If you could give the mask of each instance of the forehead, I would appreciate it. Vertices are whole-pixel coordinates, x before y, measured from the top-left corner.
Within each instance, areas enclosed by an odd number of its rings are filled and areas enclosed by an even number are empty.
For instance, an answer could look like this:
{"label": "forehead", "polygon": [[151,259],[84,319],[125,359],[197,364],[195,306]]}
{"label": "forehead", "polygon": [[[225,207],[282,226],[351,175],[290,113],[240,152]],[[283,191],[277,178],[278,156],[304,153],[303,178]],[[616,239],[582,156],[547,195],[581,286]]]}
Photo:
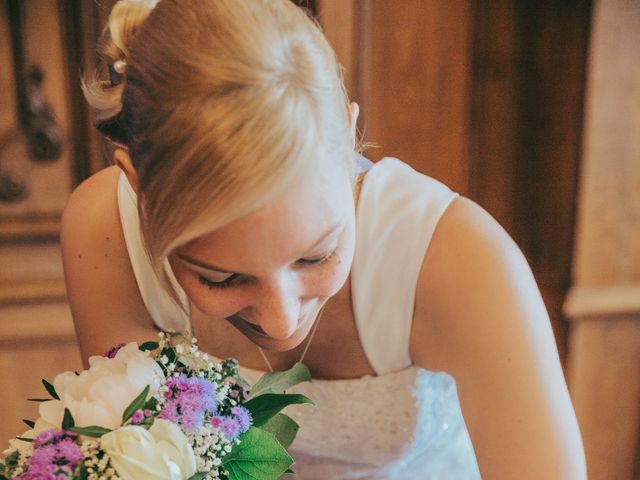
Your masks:
{"label": "forehead", "polygon": [[[258,275],[296,260],[305,255],[323,253],[321,244],[315,251],[308,251],[330,228],[341,222],[348,221],[353,211],[353,197],[348,178],[336,178],[320,180],[311,178],[296,180],[265,205],[256,210],[233,221],[225,226],[201,236],[178,248],[180,253],[231,271],[249,272]],[[335,235],[326,240],[331,242]]]}

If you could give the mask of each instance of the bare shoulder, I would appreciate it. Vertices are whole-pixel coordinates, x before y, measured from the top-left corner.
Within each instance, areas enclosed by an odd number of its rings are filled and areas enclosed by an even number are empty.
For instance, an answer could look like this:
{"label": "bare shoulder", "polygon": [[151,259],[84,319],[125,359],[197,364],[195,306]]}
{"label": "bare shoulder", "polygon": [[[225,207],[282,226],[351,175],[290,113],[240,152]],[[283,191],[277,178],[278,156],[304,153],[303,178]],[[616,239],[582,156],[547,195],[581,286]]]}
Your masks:
{"label": "bare shoulder", "polygon": [[425,360],[435,370],[443,370],[451,359],[448,348],[443,344],[443,340],[463,342],[469,325],[455,325],[454,320],[465,317],[455,315],[456,305],[461,310],[482,299],[479,287],[493,288],[501,282],[515,281],[523,275],[529,280],[533,280],[531,271],[521,251],[509,235],[489,213],[470,199],[460,196],[452,202],[440,219],[422,263],[416,290],[416,304],[412,335],[412,348],[417,345],[416,354],[424,350],[424,342],[433,343]]}
{"label": "bare shoulder", "polygon": [[523,254],[505,230],[483,209],[469,199],[461,197],[453,201],[440,220],[424,258],[416,290],[416,301],[411,340],[411,355],[417,365],[430,370],[448,372],[455,378],[459,399],[483,478],[585,479],[584,456],[577,423],[564,378],[548,314],[530,268]]}
{"label": "bare shoulder", "polygon": [[117,184],[120,170],[115,165],[100,171],[87,179],[73,191],[63,212],[61,228],[61,245],[68,298],[75,324],[80,347],[84,360],[90,355],[100,353],[110,346],[121,341],[133,340],[142,335],[148,337],[152,330],[151,320],[142,301],[128,255],[120,220],[117,195]]}
{"label": "bare shoulder", "polygon": [[[94,263],[92,267],[96,271],[96,275],[100,275],[100,264],[116,262],[121,265],[127,260],[126,251],[119,218],[117,199],[117,193],[118,167],[113,166],[101,170],[78,185],[72,193],[65,207],[62,218],[61,233],[61,241],[65,266],[74,266],[83,264],[87,258]],[[95,262],[100,257],[106,260]]]}

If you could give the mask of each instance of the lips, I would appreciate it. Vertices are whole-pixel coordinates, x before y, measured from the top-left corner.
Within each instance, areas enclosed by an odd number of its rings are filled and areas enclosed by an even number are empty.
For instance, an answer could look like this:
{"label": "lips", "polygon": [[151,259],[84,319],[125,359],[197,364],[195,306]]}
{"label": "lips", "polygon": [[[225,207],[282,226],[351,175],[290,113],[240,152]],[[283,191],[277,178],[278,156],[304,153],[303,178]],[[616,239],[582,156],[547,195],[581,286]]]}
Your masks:
{"label": "lips", "polygon": [[255,324],[252,323],[245,320],[241,320],[250,328],[263,335],[267,336],[267,334],[259,325]]}

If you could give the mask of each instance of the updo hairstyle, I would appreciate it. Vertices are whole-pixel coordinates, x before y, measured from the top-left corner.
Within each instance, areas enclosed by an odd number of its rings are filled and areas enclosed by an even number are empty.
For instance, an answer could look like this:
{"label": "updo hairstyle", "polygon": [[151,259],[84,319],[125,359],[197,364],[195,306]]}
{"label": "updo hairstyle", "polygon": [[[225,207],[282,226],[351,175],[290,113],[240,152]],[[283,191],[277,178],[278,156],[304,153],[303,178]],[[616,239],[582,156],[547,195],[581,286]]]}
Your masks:
{"label": "updo hairstyle", "polygon": [[167,284],[163,265],[173,249],[205,233],[214,230],[268,202],[290,182],[305,175],[317,175],[343,167],[352,181],[354,177],[353,146],[348,121],[348,102],[339,65],[332,50],[316,23],[301,9],[288,0],[121,0],[114,6],[97,48],[102,64],[83,78],[83,89],[88,102],[96,109],[96,128],[115,143],[127,148],[138,176],[138,208],[144,242],[157,274]]}

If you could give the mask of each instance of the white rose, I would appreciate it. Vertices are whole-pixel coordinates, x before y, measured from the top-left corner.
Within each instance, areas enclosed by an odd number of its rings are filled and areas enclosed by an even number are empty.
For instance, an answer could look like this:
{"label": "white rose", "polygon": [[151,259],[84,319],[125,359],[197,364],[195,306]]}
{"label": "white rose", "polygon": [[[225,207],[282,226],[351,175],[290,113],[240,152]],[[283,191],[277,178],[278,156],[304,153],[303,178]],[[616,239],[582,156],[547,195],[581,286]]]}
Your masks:
{"label": "white rose", "polygon": [[118,476],[125,480],[185,480],[195,474],[196,462],[193,450],[187,438],[177,425],[169,421],[157,418],[154,423],[148,431],[143,427],[131,425],[119,428],[101,437],[101,447],[109,456]]}
{"label": "white rose", "polygon": [[75,421],[75,425],[80,427],[95,425],[113,429],[121,425],[123,411],[142,391],[146,386],[150,385],[150,395],[155,394],[164,379],[163,371],[151,357],[140,351],[136,343],[130,343],[120,349],[113,359],[95,355],[89,359],[90,368],[77,375],[73,372],[65,372],[56,376],[53,385],[60,399],[41,402],[39,409],[40,417],[49,423],[61,427],[65,407],[69,409]]}

